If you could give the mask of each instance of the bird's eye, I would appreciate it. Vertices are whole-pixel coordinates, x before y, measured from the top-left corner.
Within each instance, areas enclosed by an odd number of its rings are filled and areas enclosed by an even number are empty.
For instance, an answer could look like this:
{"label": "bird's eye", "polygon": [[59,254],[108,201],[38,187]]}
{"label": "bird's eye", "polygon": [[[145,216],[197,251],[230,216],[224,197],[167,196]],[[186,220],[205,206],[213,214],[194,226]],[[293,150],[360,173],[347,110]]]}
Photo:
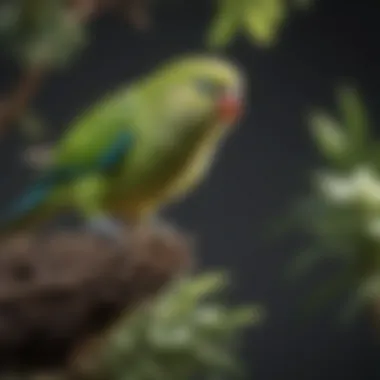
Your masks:
{"label": "bird's eye", "polygon": [[221,90],[221,86],[214,82],[206,79],[201,78],[203,79],[198,79],[195,84],[198,91],[199,91],[204,94],[212,96],[215,96],[219,94]]}

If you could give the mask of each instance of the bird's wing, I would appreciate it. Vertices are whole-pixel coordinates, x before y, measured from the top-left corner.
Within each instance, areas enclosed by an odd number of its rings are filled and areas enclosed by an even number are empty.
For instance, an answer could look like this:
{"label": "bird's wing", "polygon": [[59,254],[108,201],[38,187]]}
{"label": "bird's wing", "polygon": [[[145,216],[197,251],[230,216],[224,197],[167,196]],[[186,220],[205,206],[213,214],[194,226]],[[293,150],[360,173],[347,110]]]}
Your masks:
{"label": "bird's wing", "polygon": [[114,172],[124,160],[134,146],[136,130],[133,125],[133,108],[129,98],[123,98],[113,97],[101,103],[86,113],[78,120],[73,125],[65,136],[58,144],[54,154],[52,166],[44,175],[45,181],[69,181],[74,178],[95,172],[103,174]]}

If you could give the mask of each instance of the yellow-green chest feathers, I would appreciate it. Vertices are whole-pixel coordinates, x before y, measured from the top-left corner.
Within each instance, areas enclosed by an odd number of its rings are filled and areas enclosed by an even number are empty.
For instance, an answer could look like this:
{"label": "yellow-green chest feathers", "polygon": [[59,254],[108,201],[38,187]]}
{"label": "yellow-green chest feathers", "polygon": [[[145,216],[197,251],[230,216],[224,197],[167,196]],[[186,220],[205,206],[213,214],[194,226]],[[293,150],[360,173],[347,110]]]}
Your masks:
{"label": "yellow-green chest feathers", "polygon": [[212,128],[194,145],[188,147],[188,151],[186,153],[186,146],[184,152],[178,154],[174,161],[175,161],[172,174],[168,179],[167,185],[165,191],[165,196],[176,198],[184,196],[197,187],[206,177],[209,173],[215,161],[218,152],[222,144],[224,135],[222,129]]}
{"label": "yellow-green chest feathers", "polygon": [[[184,143],[168,147],[158,146],[154,149],[149,149],[150,154],[141,156],[141,161],[136,160],[135,171],[129,179],[134,177],[135,181],[119,182],[117,186],[118,194],[111,195],[114,210],[130,219],[138,220],[153,213],[163,206],[178,200],[197,188],[207,176],[212,166],[223,139],[223,130],[218,128],[209,128],[205,134],[189,139]],[[149,150],[142,149],[141,152]]]}

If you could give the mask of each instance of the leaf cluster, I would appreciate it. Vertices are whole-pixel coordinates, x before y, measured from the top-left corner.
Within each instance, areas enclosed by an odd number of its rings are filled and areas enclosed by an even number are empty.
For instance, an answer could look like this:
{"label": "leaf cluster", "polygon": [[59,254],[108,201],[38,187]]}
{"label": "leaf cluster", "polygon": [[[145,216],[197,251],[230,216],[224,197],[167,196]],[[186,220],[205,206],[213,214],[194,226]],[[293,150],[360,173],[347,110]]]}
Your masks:
{"label": "leaf cluster", "polygon": [[240,33],[248,37],[251,42],[263,46],[268,46],[275,42],[281,28],[286,20],[294,10],[303,9],[308,8],[311,4],[310,0],[235,0],[218,0],[217,11],[215,16],[211,24],[207,39],[208,46],[215,48],[223,47],[229,44]]}
{"label": "leaf cluster", "polygon": [[311,192],[297,207],[296,211],[298,223],[311,239],[313,245],[298,256],[292,265],[292,274],[303,274],[321,260],[331,258],[343,259],[345,264],[340,274],[334,275],[332,279],[325,282],[312,299],[316,297],[328,297],[335,296],[348,288],[353,291],[353,298],[348,302],[350,306],[348,310],[352,316],[352,310],[359,311],[359,307],[380,296],[379,278],[380,274],[380,179],[379,144],[371,135],[368,113],[357,91],[348,87],[341,87],[338,91],[338,117],[334,117],[323,111],[314,111],[310,117],[311,132],[317,148],[326,161],[326,166],[314,173]]}
{"label": "leaf cluster", "polygon": [[231,372],[236,374],[241,368],[234,355],[234,349],[240,332],[247,327],[258,322],[260,315],[258,308],[249,306],[229,307],[217,298],[226,286],[226,278],[224,274],[215,272],[202,274],[194,277],[181,277],[170,284],[162,293],[147,304],[142,305],[131,314],[121,318],[119,324],[103,342],[101,351],[92,370],[96,377],[111,379],[151,380],[160,379],[185,379],[200,372],[212,376],[218,374]]}
{"label": "leaf cluster", "polygon": [[67,1],[61,0],[14,0],[5,2],[0,5],[0,37],[2,46],[24,66],[49,66],[60,67],[71,61],[85,44],[86,40],[85,28],[80,19],[71,11],[67,5]]}

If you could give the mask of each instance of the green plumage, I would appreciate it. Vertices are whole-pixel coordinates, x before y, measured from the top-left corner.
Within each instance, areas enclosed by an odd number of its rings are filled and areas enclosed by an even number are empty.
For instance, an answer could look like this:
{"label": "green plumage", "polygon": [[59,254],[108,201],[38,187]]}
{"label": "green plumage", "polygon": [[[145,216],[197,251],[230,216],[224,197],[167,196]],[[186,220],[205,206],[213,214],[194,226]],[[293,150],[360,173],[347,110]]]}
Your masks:
{"label": "green plumage", "polygon": [[207,175],[220,144],[229,133],[234,120],[226,118],[220,112],[218,100],[225,94],[242,97],[242,75],[234,65],[216,58],[199,56],[184,58],[170,62],[146,77],[108,96],[75,119],[54,149],[51,165],[42,173],[41,177],[25,196],[10,209],[3,227],[9,229],[26,226],[59,212],[64,208],[73,208],[88,220],[108,213],[133,222],[138,222],[157,212],[160,207],[184,195],[198,184]]}

